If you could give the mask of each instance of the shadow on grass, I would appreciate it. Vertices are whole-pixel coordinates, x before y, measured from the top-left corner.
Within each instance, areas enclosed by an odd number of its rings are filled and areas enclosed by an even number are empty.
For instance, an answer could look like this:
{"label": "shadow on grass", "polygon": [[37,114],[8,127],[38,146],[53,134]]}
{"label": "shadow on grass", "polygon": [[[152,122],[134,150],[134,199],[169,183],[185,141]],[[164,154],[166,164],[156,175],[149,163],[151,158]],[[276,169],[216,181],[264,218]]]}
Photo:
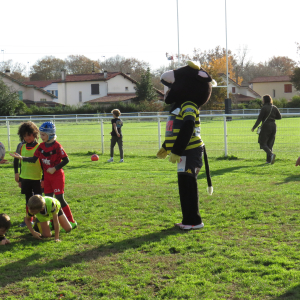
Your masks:
{"label": "shadow on grass", "polygon": [[[245,168],[250,168],[250,166],[238,166],[234,167],[226,168],[214,171],[210,171],[211,177],[218,176],[222,175],[226,173],[230,173],[230,172]],[[206,178],[206,174],[204,170],[197,178],[199,179]],[[203,167],[204,169],[205,171],[205,167]]]}
{"label": "shadow on grass", "polygon": [[[173,227],[166,229],[162,229],[161,231],[138,237],[126,239],[118,242],[114,242],[84,251],[75,253],[60,259],[54,259],[44,264],[40,261],[45,257],[41,254],[35,253],[27,257],[12,263],[0,267],[0,283],[0,287],[4,287],[9,284],[24,280],[27,277],[37,277],[43,272],[71,266],[78,263],[91,261],[101,257],[108,256],[112,254],[121,253],[129,249],[133,249],[141,247],[141,246],[150,242],[157,242],[171,235],[184,234],[188,232],[181,231],[177,228]],[[5,250],[8,251],[15,245],[12,243],[11,245],[7,245]],[[170,253],[175,253],[173,247],[170,248]],[[36,260],[40,260],[36,263],[32,263]],[[50,239],[46,241],[53,243]],[[1,274],[5,274],[2,278]]]}
{"label": "shadow on grass", "polygon": [[300,285],[298,285],[293,288],[287,291],[287,292],[280,296],[275,298],[272,298],[272,300],[299,300],[300,298]]}
{"label": "shadow on grass", "polygon": [[291,182],[295,182],[300,181],[300,176],[297,174],[293,175],[292,175],[285,178],[284,181],[276,183],[276,185],[280,185],[285,184]]}

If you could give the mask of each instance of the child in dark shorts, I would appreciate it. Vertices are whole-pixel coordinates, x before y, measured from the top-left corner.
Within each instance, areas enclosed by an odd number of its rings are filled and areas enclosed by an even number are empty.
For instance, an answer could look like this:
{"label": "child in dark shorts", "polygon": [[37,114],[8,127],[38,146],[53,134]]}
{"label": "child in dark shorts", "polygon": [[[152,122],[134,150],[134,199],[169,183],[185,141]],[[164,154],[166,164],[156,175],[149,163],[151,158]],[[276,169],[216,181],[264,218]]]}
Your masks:
{"label": "child in dark shorts", "polygon": [[[42,177],[42,170],[40,160],[38,160],[34,163],[30,163],[22,161],[21,160],[19,165],[19,161],[16,157],[14,160],[15,182],[16,181],[21,189],[21,193],[25,195],[26,205],[26,215],[28,211],[27,203],[30,197],[37,194],[42,194],[42,188],[43,184]],[[39,130],[35,123],[29,121],[23,123],[19,126],[18,133],[21,143],[18,144],[16,151],[20,155],[28,157],[33,157],[35,152],[39,145],[37,141],[38,139]],[[26,227],[25,221],[20,224],[20,227]],[[18,171],[20,166],[20,172]]]}
{"label": "child in dark shorts", "polygon": [[[25,220],[27,226],[29,230],[35,238],[40,239],[43,237],[51,237],[52,233],[49,224],[50,220],[53,220],[53,222],[55,233],[55,241],[59,243],[59,223],[66,232],[70,232],[72,229],[72,227],[62,210],[60,202],[56,199],[51,197],[43,197],[40,195],[35,195],[30,198],[28,202],[28,214]],[[30,218],[36,215],[39,232],[35,231],[31,225]]]}
{"label": "child in dark shorts", "polygon": [[77,223],[74,219],[70,208],[68,204],[64,198],[64,191],[65,177],[64,172],[62,168],[69,162],[68,156],[61,145],[61,144],[56,141],[56,128],[54,123],[50,122],[46,122],[41,125],[39,129],[41,138],[43,142],[40,144],[34,153],[33,157],[29,157],[23,156],[17,153],[11,154],[10,155],[20,160],[31,163],[35,163],[39,158],[44,171],[44,192],[45,196],[51,197],[55,194],[56,200],[57,198],[60,203],[63,211],[73,228],[77,227]]}

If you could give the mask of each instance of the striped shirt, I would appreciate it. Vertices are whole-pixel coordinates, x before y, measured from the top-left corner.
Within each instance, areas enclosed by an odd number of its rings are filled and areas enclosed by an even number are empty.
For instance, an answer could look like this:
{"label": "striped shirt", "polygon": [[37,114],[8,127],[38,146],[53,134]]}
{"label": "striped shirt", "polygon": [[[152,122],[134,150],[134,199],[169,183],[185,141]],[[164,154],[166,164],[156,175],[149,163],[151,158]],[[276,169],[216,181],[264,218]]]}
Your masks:
{"label": "striped shirt", "polygon": [[200,114],[199,110],[197,106],[194,102],[188,101],[182,104],[180,108],[178,108],[171,112],[168,118],[166,127],[165,142],[167,153],[170,153],[172,149],[184,122],[190,120],[194,121],[194,128],[192,136],[185,150],[193,149],[204,145],[200,135],[200,118],[199,114]]}

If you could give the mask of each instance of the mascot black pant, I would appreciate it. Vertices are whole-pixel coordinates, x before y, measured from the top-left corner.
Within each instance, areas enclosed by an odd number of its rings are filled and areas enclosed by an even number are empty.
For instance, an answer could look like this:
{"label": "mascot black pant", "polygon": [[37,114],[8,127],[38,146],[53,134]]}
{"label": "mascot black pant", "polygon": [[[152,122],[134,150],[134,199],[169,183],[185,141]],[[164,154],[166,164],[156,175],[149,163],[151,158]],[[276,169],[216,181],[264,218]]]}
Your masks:
{"label": "mascot black pant", "polygon": [[182,173],[178,173],[178,181],[180,200],[183,218],[182,220],[182,224],[187,225],[197,225],[203,223],[199,211],[199,204],[198,193],[197,178]]}

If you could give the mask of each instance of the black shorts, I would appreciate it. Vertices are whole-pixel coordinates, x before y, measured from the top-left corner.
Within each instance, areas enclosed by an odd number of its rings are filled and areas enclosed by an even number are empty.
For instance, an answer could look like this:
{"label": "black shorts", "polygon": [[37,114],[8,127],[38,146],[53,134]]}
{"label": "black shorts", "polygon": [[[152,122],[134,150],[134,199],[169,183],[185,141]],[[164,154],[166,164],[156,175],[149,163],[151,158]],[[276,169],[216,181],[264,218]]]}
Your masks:
{"label": "black shorts", "polygon": [[24,194],[28,194],[26,195],[33,193],[34,195],[38,194],[41,195],[42,193],[41,183],[40,180],[39,180],[21,179],[21,193]]}
{"label": "black shorts", "polygon": [[193,177],[197,177],[200,170],[203,165],[202,159],[203,151],[203,147],[198,147],[193,149],[187,150],[184,151],[182,156],[181,157],[181,162],[177,164],[177,172],[181,174],[188,175]]}
{"label": "black shorts", "polygon": [[58,215],[58,217],[62,215],[63,215],[63,213],[62,208],[60,208],[57,215]]}

